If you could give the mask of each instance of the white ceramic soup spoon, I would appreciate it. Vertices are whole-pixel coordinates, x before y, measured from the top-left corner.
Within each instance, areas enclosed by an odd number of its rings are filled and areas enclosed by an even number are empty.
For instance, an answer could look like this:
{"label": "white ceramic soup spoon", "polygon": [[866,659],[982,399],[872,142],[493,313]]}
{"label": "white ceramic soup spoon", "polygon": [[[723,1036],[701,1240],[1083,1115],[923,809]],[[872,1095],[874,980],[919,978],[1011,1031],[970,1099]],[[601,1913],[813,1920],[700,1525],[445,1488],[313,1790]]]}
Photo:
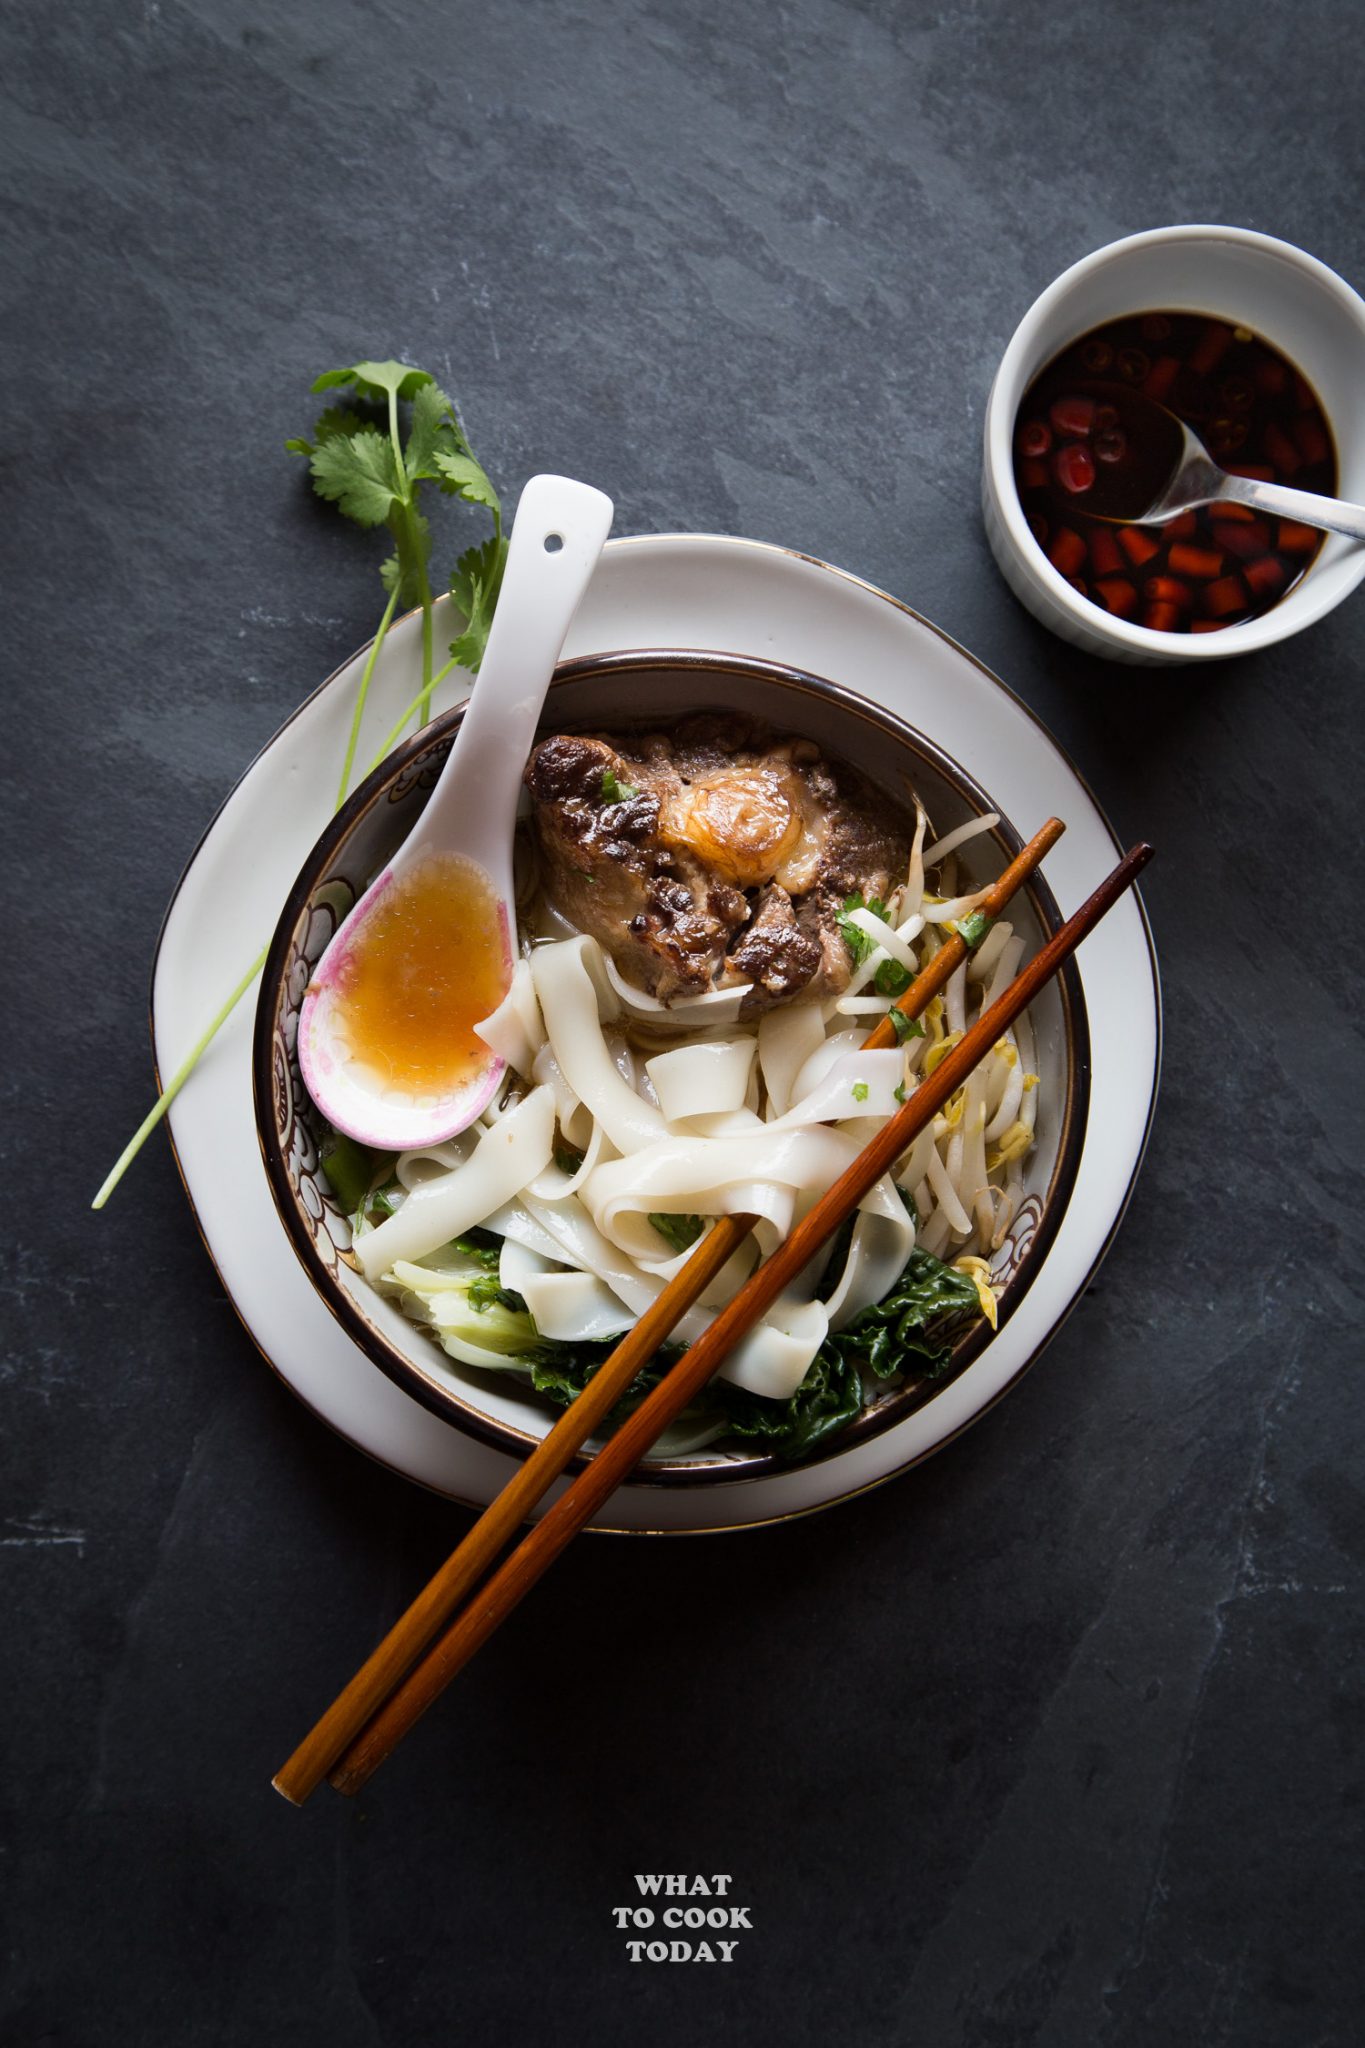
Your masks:
{"label": "white ceramic soup spoon", "polygon": [[521,777],[561,646],[611,526],[613,503],[597,489],[563,477],[542,474],[527,482],[518,506],[500,595],[481,668],[449,756],[413,831],[338,928],[314,972],[299,1015],[298,1048],[302,1077],[316,1105],[333,1126],[366,1145],[388,1153],[438,1143],[465,1130],[493,1098],[506,1064],[471,1029],[498,1005],[511,982],[516,948],[512,847]]}

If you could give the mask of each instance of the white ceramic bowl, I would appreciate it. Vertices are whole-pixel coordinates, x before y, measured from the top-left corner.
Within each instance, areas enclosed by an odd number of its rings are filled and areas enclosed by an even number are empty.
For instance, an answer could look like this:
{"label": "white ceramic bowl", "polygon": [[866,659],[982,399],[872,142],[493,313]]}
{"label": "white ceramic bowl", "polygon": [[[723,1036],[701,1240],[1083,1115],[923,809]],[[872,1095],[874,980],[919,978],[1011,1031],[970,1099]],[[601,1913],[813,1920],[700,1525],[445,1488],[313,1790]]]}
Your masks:
{"label": "white ceramic bowl", "polygon": [[1365,573],[1365,545],[1330,535],[1308,571],[1283,600],[1261,616],[1212,635],[1168,634],[1112,617],[1076,592],[1045,555],[1029,528],[1015,489],[1011,442],[1020,402],[1036,374],[1070,343],[1101,323],[1140,310],[1203,312],[1249,327],[1286,355],[1316,388],[1337,441],[1340,496],[1365,501],[1365,301],[1332,270],[1288,243],[1246,229],[1191,224],[1150,231],[1113,242],[1071,266],[1039,296],[1014,333],[994,380],[985,415],[983,505],[987,536],[999,567],[1016,596],[1050,629],[1090,652],[1129,663],[1205,662],[1237,656],[1288,637],[1323,616],[1352,591]]}
{"label": "white ceramic bowl", "polygon": [[[483,1442],[521,1456],[552,1426],[555,1412],[517,1379],[482,1374],[453,1360],[349,1264],[350,1223],[326,1180],[320,1156],[326,1132],[304,1088],[297,1052],[298,1017],[312,971],[338,924],[408,832],[430,793],[463,714],[456,709],[401,747],[348,799],[312,850],[285,904],[261,980],[254,1058],[257,1127],[271,1192],[304,1269],[333,1315],[376,1365],[433,1412]],[[874,701],[808,673],[750,657],[674,649],[600,654],[561,664],[550,688],[542,731],[668,725],[693,712],[742,710],[781,733],[802,733],[850,764],[902,804],[912,786],[922,797],[938,832],[999,808],[942,750]],[[1070,966],[1030,1006],[1042,1084],[1038,1142],[1023,1171],[1025,1198],[993,1262],[1001,1330],[1024,1303],[1066,1212],[1085,1140],[1090,1086],[1089,1034],[1079,974]],[[991,1340],[979,1321],[956,1344],[949,1373],[877,1396],[845,1432],[811,1457],[846,1455],[945,1391]],[[682,1457],[646,1461],[640,1478],[657,1485],[702,1485],[753,1479],[782,1470],[781,1460],[730,1441]],[[1014,900],[1009,914],[1033,953],[1062,922],[1059,908],[1040,874]],[[993,832],[963,850],[964,869],[974,881],[997,873],[1020,848],[1021,838],[1003,816]]]}

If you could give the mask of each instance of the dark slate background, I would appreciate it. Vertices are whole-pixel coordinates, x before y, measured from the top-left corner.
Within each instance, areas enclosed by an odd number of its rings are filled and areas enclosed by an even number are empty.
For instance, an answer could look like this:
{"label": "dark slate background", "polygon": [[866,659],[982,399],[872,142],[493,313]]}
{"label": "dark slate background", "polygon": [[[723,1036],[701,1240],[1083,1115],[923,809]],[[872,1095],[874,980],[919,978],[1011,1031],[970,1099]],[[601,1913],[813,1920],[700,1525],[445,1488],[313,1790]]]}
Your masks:
{"label": "dark slate background", "polygon": [[[6,2039],[26,2044],[813,2043],[1130,2048],[1145,2043],[1339,2044],[1362,2039],[1360,1264],[1360,597],[1292,645],[1197,674],[1112,671],[1055,643],[1008,598],[977,518],[978,425],[993,364],[1029,300],[1066,262],[1124,232],[1179,219],[1231,220],[1282,234],[1362,285],[1359,18],[1337,6],[783,4],[226,0],[9,0],[0,17],[6,628],[4,856],[18,973],[7,1005],[4,1474]],[[1069,746],[1124,833],[1159,844],[1147,894],[1166,976],[1167,1070],[1154,1144],[1129,1219],[1092,1295],[1017,1394],[929,1466],[829,1516],[738,1538],[580,1543],[361,1800],[286,1808],[268,1778],[326,1698],[468,1524],[467,1515],[379,1471],[312,1420],[260,1364],[202,1251],[163,1138],[99,1218],[88,1199],[147,1101],[146,974],[162,907],[214,806],[295,703],[374,627],[373,544],[312,503],[280,443],[310,422],[309,379],[331,363],[392,351],[439,372],[509,496],[534,468],[584,473],[615,495],[618,529],[749,533],[829,557],[909,599],[1006,676]],[[609,1917],[639,1870],[728,1871],[756,1923],[727,1969],[630,1967]]]}

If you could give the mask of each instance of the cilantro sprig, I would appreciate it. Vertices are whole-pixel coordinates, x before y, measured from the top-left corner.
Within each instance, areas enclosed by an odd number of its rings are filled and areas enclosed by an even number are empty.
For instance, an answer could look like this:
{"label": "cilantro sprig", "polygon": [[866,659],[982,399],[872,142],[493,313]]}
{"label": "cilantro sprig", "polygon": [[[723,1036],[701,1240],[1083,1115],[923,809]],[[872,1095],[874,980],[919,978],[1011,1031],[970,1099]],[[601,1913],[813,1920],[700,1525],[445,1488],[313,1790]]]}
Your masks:
{"label": "cilantro sprig", "polygon": [[[414,716],[420,729],[429,716],[433,692],[455,666],[478,674],[500,590],[508,549],[498,492],[472,450],[453,401],[426,370],[391,360],[358,362],[322,373],[311,386],[313,394],[342,393],[347,402],[330,401],[313,426],[312,438],[292,437],[285,451],[308,458],[314,491],[362,529],[387,528],[393,547],[378,567],[387,600],[360,679],[334,808],[339,809],[349,792],[366,701],[378,658],[399,606],[420,607],[422,615],[422,687],[386,737],[371,767],[377,767],[401,738]],[[490,513],[494,531],[459,556],[450,575],[450,594],[467,622],[438,670],[434,662],[434,602],[431,585],[432,529],[422,503],[423,491],[433,484],[438,493]],[[261,972],[268,948],[264,946],[169,1080],[101,1186],[91,1206],[101,1208],[191,1075],[201,1056]]]}
{"label": "cilantro sprig", "polygon": [[[388,600],[361,679],[342,770],[338,806],[348,791],[371,676],[398,606],[420,606],[422,614],[422,689],[382,748],[387,753],[415,714],[419,728],[428,718],[433,690],[457,664],[476,674],[483,657],[507,555],[499,495],[472,450],[454,404],[429,373],[398,361],[365,361],[322,373],[310,387],[315,394],[347,389],[355,404],[348,408],[331,405],[319,416],[311,440],[299,437],[286,441],[286,451],[307,457],[315,491],[359,527],[387,529],[394,545],[378,569]],[[449,658],[439,672],[433,671],[434,604],[429,573],[433,534],[422,504],[424,487],[433,484],[440,493],[490,511],[495,529],[486,541],[460,555],[449,581],[453,598],[467,619],[465,629],[449,647]],[[409,407],[406,440],[399,407]],[[373,417],[366,418],[354,405],[365,406]]]}

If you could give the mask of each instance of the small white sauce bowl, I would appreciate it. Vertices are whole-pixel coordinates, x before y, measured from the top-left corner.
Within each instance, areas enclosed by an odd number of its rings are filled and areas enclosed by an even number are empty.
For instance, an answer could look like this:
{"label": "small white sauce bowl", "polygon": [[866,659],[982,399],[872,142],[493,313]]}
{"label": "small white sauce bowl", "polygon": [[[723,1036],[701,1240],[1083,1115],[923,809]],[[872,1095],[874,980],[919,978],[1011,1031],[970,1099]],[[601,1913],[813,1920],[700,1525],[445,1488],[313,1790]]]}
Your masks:
{"label": "small white sauce bowl", "polygon": [[1066,346],[1096,326],[1133,312],[1182,311],[1208,313],[1253,330],[1288,357],[1316,389],[1337,442],[1340,496],[1365,502],[1365,301],[1330,268],[1287,242],[1236,227],[1188,224],[1145,232],[1109,244],[1066,269],[1037,299],[1015,331],[995,376],[984,419],[983,509],[987,536],[1000,570],[1019,600],[1055,633],[1096,655],[1136,664],[1200,663],[1237,656],[1287,638],[1324,616],[1365,577],[1365,545],[1329,535],[1305,576],[1267,613],[1219,632],[1197,635],[1159,632],[1114,617],[1081,596],[1049,561],[1027,525],[1015,487],[1012,443],[1018,408],[1033,378]]}

